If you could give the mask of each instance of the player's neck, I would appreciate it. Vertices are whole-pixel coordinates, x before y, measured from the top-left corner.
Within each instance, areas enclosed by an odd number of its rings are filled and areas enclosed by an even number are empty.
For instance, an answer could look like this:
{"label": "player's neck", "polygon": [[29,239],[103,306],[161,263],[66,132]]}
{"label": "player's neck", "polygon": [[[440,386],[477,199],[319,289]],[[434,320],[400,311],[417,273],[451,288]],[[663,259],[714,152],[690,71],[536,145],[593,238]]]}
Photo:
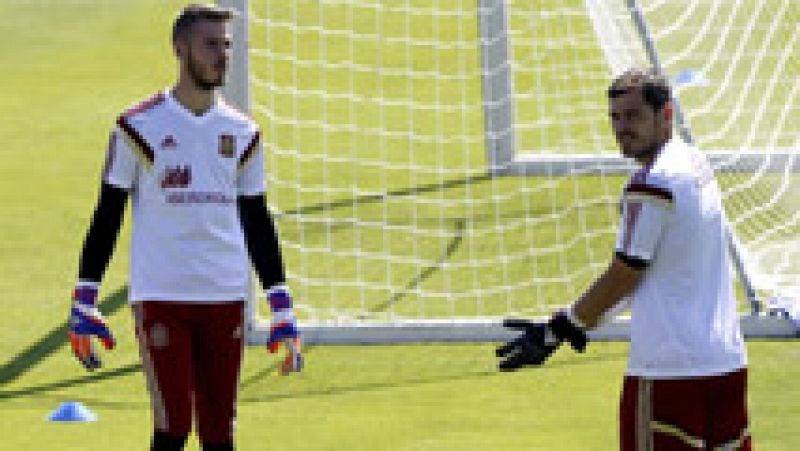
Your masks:
{"label": "player's neck", "polygon": [[172,91],[172,93],[176,101],[189,111],[198,116],[200,116],[207,112],[213,105],[216,99],[216,90],[204,90],[184,82],[178,82]]}

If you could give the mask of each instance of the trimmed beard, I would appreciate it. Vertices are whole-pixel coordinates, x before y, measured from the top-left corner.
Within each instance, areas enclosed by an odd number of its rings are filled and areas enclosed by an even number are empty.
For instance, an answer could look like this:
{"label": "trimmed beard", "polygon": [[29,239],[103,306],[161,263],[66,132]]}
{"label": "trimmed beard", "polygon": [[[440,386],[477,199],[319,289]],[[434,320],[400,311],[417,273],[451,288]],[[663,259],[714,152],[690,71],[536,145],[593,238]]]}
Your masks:
{"label": "trimmed beard", "polygon": [[205,91],[210,91],[223,85],[225,76],[222,74],[219,79],[209,81],[203,77],[201,69],[194,59],[191,51],[191,47],[189,45],[188,52],[187,65],[188,73],[194,84],[199,88]]}
{"label": "trimmed beard", "polygon": [[645,146],[640,152],[629,155],[623,155],[629,158],[632,158],[636,161],[642,163],[655,157],[655,156],[664,143],[654,138],[649,145]]}

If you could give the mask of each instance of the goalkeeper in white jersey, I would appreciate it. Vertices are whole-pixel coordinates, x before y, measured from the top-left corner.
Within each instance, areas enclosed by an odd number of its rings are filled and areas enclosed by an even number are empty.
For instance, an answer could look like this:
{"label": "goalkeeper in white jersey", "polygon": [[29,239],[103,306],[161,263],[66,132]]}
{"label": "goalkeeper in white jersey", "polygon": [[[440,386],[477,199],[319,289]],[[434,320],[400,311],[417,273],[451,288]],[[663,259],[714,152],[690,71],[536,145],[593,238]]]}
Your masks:
{"label": "goalkeeper in white jersey", "polygon": [[523,330],[522,335],[498,349],[501,370],[515,370],[525,365],[541,365],[564,340],[580,352],[587,346],[586,331],[595,327],[616,307],[629,303],[631,310],[631,343],[620,408],[620,450],[751,449],[746,396],[746,355],[736,310],[728,252],[727,222],[722,208],[720,191],[708,162],[700,152],[673,136],[671,93],[666,78],[652,70],[632,69],[615,79],[608,90],[610,122],[623,155],[636,160],[641,167],[626,184],[621,198],[621,222],[611,265],[578,300],[565,310],[557,313],[546,323],[534,323],[523,320],[507,320],[507,326]]}
{"label": "goalkeeper in white jersey", "polygon": [[299,338],[290,294],[286,288],[281,254],[272,219],[265,204],[264,152],[258,128],[253,121],[226,104],[215,90],[223,84],[230,56],[232,10],[212,6],[191,5],[184,8],[174,22],[172,40],[180,68],[177,83],[120,115],[112,132],[98,202],[84,245],[70,312],[69,335],[75,356],[90,371],[101,364],[92,344],[93,334],[110,350],[115,341],[96,305],[99,285],[112,254],[128,197],[132,199],[133,218],[129,296],[136,324],[136,333],[151,399],[154,427],[150,449],[159,451],[183,449],[195,418],[203,451],[232,450],[239,371],[243,347],[243,314],[251,262],[269,299],[274,321],[267,347],[273,352],[284,343],[288,352],[282,368],[284,372],[299,371],[302,365]]}

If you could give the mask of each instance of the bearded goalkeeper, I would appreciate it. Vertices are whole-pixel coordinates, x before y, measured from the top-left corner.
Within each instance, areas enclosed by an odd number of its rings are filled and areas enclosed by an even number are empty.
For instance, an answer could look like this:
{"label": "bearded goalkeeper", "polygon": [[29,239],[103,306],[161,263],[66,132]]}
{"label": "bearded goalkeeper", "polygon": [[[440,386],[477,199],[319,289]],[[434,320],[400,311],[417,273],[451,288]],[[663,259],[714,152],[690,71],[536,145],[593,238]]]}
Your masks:
{"label": "bearded goalkeeper", "polygon": [[253,121],[227,104],[216,91],[224,81],[230,55],[231,37],[229,26],[233,11],[213,6],[191,5],[182,10],[173,24],[172,43],[180,67],[177,83],[121,114],[110,138],[98,203],[84,245],[70,313],[69,334],[75,356],[90,371],[102,364],[92,342],[96,336],[108,350],[114,347],[114,338],[96,305],[99,285],[114,248],[128,197],[132,198],[133,219],[129,297],[132,306],[140,352],[150,394],[154,426],[150,450],[182,450],[195,418],[203,451],[232,450],[239,371],[243,349],[244,301],[249,291],[249,257],[267,295],[274,316],[268,347],[273,353],[282,343],[288,349],[283,371],[300,371],[302,361],[291,296],[286,288],[281,255],[272,220],[265,204],[264,152],[258,127]]}

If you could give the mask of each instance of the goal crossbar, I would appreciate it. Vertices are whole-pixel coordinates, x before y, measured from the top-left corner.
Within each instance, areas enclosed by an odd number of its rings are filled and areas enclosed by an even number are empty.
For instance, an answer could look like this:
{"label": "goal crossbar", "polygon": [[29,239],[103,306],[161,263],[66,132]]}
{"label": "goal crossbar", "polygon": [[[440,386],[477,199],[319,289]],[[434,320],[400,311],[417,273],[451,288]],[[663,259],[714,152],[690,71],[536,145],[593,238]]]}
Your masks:
{"label": "goal crossbar", "polygon": [[[498,162],[490,171],[492,175],[505,176],[556,176],[560,175],[629,174],[636,169],[636,164],[632,160],[608,153],[600,154],[573,154],[523,153],[506,162]],[[795,149],[781,149],[768,152],[755,150],[745,152],[729,151],[710,151],[704,152],[717,173],[781,173],[785,172],[800,173],[800,160]]]}
{"label": "goal crossbar", "polygon": [[[513,338],[519,333],[503,327],[501,318],[487,318],[473,319],[466,318],[455,320],[430,320],[398,321],[390,323],[376,323],[328,324],[301,323],[300,328],[304,343],[309,344],[339,345],[382,344],[392,343],[399,344],[481,342],[503,342]],[[777,338],[800,337],[800,324],[787,316],[757,315],[742,315],[739,321],[745,338]],[[630,337],[630,318],[621,316],[589,332],[589,339],[599,341],[627,341]],[[263,321],[253,325],[247,335],[249,344],[265,344],[269,334],[269,323]],[[546,317],[532,318],[532,320],[546,321]]]}

